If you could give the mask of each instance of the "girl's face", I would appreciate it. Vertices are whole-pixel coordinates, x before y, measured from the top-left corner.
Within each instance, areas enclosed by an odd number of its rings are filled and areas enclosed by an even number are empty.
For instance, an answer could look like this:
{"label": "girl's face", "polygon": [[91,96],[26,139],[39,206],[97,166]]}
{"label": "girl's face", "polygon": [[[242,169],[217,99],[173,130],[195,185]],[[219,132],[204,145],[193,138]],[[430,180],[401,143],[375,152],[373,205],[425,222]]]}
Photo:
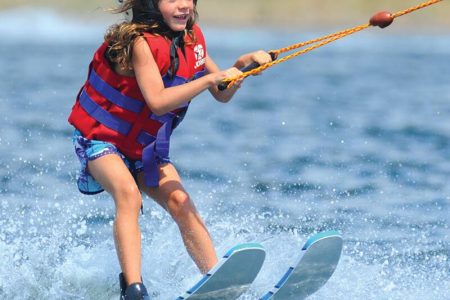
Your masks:
{"label": "girl's face", "polygon": [[194,5],[193,0],[160,0],[158,4],[161,13],[166,24],[174,31],[182,31],[186,29],[187,24],[193,13],[194,9]]}

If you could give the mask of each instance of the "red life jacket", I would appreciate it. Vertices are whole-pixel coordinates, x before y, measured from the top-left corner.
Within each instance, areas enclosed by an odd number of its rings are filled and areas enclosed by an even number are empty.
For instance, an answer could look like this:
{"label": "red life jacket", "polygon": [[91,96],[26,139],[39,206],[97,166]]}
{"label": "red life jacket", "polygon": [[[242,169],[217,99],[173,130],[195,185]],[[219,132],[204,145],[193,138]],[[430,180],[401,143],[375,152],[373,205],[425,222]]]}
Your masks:
{"label": "red life jacket", "polygon": [[[68,121],[88,139],[105,141],[113,144],[126,156],[131,159],[143,161],[147,186],[157,186],[159,179],[157,163],[168,161],[169,141],[172,129],[176,127],[183,118],[189,104],[183,106],[161,116],[154,115],[146,104],[135,77],[120,75],[114,71],[105,56],[108,45],[106,41],[96,52],[89,68],[88,78],[78,95]],[[195,25],[193,29],[196,40],[194,44],[186,35],[184,52],[178,48],[179,65],[176,74],[172,78],[167,74],[170,66],[170,51],[171,41],[161,36],[157,36],[145,33],[144,37],[159,68],[160,73],[166,88],[182,84],[198,78],[205,74],[205,67],[206,47],[203,35],[199,27]]]}

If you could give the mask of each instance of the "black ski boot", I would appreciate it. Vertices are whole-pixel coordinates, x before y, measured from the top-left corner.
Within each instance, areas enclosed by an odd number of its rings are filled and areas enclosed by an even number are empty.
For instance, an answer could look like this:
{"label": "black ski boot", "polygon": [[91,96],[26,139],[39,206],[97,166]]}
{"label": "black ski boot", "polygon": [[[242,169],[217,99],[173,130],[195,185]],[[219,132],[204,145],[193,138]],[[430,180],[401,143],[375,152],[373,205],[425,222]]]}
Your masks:
{"label": "black ski boot", "polygon": [[150,298],[146,289],[146,288],[143,283],[134,283],[128,286],[127,285],[126,281],[123,275],[123,273],[120,273],[119,276],[120,285],[120,289],[121,295],[120,300],[150,300]]}
{"label": "black ski boot", "polygon": [[120,300],[124,300],[125,298],[125,293],[127,286],[126,280],[125,279],[123,273],[121,273],[119,274],[120,290]]}

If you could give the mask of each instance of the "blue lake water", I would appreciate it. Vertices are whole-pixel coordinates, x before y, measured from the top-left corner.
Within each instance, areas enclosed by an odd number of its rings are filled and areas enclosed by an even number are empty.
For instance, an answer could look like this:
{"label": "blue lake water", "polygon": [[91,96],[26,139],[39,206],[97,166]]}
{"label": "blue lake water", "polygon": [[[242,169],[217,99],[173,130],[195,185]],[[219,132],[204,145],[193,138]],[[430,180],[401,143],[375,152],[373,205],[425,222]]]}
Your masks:
{"label": "blue lake water", "polygon": [[[251,291],[240,299],[255,299],[271,288],[296,256],[307,237],[321,230],[340,230],[344,239],[343,257],[333,277],[312,299],[450,299],[450,213],[450,32],[431,35],[371,29],[282,64],[246,81],[233,101],[226,105],[217,103],[206,93],[194,100],[184,122],[174,133],[170,157],[181,173],[184,183],[208,225],[219,255],[240,242],[261,242],[267,251],[267,260]],[[89,62],[107,26],[102,23],[91,24],[45,11],[17,10],[0,13],[0,119],[0,299],[118,299],[118,268],[111,231],[115,206],[108,195],[84,196],[77,191],[75,180],[79,166],[71,144],[72,129],[66,121],[78,90],[85,79]],[[173,299],[201,278],[184,249],[176,226],[165,212],[148,199],[140,220],[143,238],[143,278],[154,299]],[[257,49],[274,49],[332,32],[290,31],[263,29],[205,29],[210,54],[222,68],[230,66],[239,55]]]}

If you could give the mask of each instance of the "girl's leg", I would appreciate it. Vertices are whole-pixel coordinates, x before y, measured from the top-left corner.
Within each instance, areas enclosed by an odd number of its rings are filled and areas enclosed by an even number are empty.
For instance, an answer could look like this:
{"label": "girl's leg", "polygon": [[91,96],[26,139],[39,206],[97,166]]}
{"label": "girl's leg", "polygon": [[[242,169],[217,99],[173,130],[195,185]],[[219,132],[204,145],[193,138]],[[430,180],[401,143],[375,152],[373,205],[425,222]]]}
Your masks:
{"label": "girl's leg", "polygon": [[141,194],[133,177],[123,161],[118,155],[109,154],[88,162],[88,169],[91,174],[113,198],[115,202],[116,212],[113,228],[116,250],[122,271],[128,284],[141,282],[141,236],[138,223],[139,212],[142,200]]}
{"label": "girl's leg", "polygon": [[178,225],[181,235],[187,250],[199,269],[203,274],[210,270],[217,262],[217,256],[211,238],[205,225],[189,196],[182,186],[180,178],[175,168],[172,164],[165,164],[160,166],[160,180],[158,188],[150,188],[145,186],[142,171],[138,176],[138,181],[139,187],[165,209],[167,210]]}

